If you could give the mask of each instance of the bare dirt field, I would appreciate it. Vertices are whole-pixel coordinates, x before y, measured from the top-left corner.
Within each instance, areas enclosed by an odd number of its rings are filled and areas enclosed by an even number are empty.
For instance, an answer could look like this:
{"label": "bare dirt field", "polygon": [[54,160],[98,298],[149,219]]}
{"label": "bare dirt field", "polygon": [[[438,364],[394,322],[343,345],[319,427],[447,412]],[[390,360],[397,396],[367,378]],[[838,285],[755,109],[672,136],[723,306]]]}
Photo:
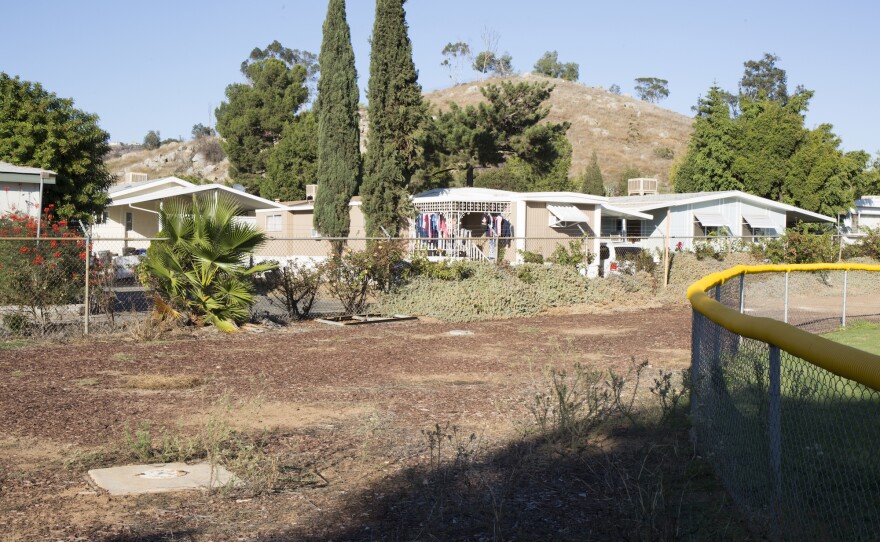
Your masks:
{"label": "bare dirt field", "polygon": [[[706,527],[686,518],[717,524],[719,512],[730,523],[728,505],[704,466],[694,462],[685,430],[665,430],[659,445],[644,452],[645,426],[609,432],[591,445],[543,445],[533,433],[535,422],[529,408],[543,383],[545,365],[626,371],[632,357],[651,361],[643,378],[649,383],[660,369],[679,370],[689,365],[690,309],[679,306],[633,312],[557,315],[469,324],[449,324],[420,321],[339,328],[310,322],[278,331],[155,342],[98,341],[78,344],[5,344],[0,351],[0,534],[1,540],[494,540],[573,540],[701,537]],[[257,446],[274,464],[272,484],[216,491],[113,497],[90,485],[87,469],[134,462],[132,435],[148,423],[155,429],[152,437],[195,434],[218,417],[240,436],[240,447]],[[658,462],[678,461],[688,470],[687,499],[669,496],[682,488],[657,486]],[[630,451],[643,462],[634,470],[620,457]],[[453,336],[450,330],[469,330],[473,335]],[[659,523],[658,513],[672,516]]]}

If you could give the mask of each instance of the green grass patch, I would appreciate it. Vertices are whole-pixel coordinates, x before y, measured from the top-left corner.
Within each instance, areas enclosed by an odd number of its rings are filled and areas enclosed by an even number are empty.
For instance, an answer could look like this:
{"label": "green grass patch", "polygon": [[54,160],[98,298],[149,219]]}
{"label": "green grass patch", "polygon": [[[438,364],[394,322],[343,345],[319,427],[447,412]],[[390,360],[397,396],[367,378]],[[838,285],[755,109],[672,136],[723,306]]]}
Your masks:
{"label": "green grass patch", "polygon": [[0,342],[0,350],[8,350],[22,348],[30,345],[32,342],[25,340],[11,340],[9,341],[4,341]]}
{"label": "green grass patch", "polygon": [[865,322],[855,322],[844,328],[822,335],[827,339],[865,351],[873,354],[880,355],[880,324]]}

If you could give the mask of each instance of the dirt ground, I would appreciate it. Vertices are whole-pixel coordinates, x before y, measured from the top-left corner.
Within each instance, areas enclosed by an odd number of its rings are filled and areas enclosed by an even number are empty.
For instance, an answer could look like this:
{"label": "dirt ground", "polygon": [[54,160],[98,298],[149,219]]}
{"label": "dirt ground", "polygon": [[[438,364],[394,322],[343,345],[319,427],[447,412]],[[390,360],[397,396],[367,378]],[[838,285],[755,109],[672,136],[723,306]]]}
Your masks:
{"label": "dirt ground", "polygon": [[[274,331],[221,336],[206,334],[186,340],[139,342],[117,339],[75,344],[6,344],[0,353],[0,540],[260,540],[435,539],[439,537],[416,529],[427,520],[414,516],[410,504],[419,498],[408,487],[429,486],[429,479],[418,477],[431,467],[435,452],[427,435],[433,430],[451,444],[462,435],[474,434],[482,450],[508,450],[530,424],[528,408],[547,365],[626,369],[632,357],[650,362],[649,372],[689,366],[690,309],[676,306],[630,312],[599,314],[563,314],[469,324],[451,324],[420,321],[345,327],[306,323]],[[87,469],[116,463],[126,445],[124,434],[147,422],[186,434],[216,415],[220,401],[227,405],[226,420],[239,431],[262,435],[270,450],[294,461],[300,482],[262,494],[196,492],[113,498],[88,483]],[[539,496],[556,483],[550,469],[529,489],[530,503],[507,497],[504,522],[497,517],[486,524],[517,524],[517,518],[563,509],[559,525],[512,528],[520,539],[595,539],[585,522],[611,504],[598,502],[572,479],[558,481],[577,502],[542,502]],[[196,386],[183,389],[143,389],[135,383],[156,375],[184,377]],[[448,535],[457,539],[508,539],[488,532]],[[392,531],[401,522],[417,530]],[[470,330],[472,335],[449,335],[450,330]],[[457,521],[455,516],[442,519],[451,526]]]}

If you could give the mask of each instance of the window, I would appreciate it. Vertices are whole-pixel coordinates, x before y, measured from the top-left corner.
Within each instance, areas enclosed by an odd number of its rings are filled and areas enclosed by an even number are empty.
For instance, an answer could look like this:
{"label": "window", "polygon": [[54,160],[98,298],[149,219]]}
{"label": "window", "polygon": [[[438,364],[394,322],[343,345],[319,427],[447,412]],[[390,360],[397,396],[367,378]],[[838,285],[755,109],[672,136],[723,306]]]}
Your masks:
{"label": "window", "polygon": [[107,211],[103,211],[95,214],[95,224],[106,224],[109,218],[109,214]]}
{"label": "window", "polygon": [[719,213],[702,211],[694,213],[694,237],[723,236],[731,236],[730,228],[726,225],[724,217]]}
{"label": "window", "polygon": [[126,232],[134,230],[133,229],[133,213],[131,212],[126,212],[125,215],[125,230]]}
{"label": "window", "polygon": [[282,215],[278,214],[279,215],[268,215],[266,219],[266,231],[270,231],[275,232],[281,231],[282,227]]}

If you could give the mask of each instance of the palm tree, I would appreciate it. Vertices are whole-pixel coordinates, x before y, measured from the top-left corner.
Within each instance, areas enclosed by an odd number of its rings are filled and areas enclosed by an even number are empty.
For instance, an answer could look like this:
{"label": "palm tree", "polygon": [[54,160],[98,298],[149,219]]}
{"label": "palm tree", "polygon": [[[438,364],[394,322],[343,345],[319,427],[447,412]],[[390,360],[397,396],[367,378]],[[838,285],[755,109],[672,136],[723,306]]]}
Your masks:
{"label": "palm tree", "polygon": [[253,288],[248,276],[276,268],[275,263],[249,267],[246,260],[267,238],[252,225],[234,221],[241,210],[230,195],[193,196],[192,202],[173,200],[165,202],[160,210],[161,237],[166,240],[153,242],[148,251],[144,267],[162,301],[194,322],[214,325],[222,331],[232,331],[249,316],[249,307],[254,303]]}

